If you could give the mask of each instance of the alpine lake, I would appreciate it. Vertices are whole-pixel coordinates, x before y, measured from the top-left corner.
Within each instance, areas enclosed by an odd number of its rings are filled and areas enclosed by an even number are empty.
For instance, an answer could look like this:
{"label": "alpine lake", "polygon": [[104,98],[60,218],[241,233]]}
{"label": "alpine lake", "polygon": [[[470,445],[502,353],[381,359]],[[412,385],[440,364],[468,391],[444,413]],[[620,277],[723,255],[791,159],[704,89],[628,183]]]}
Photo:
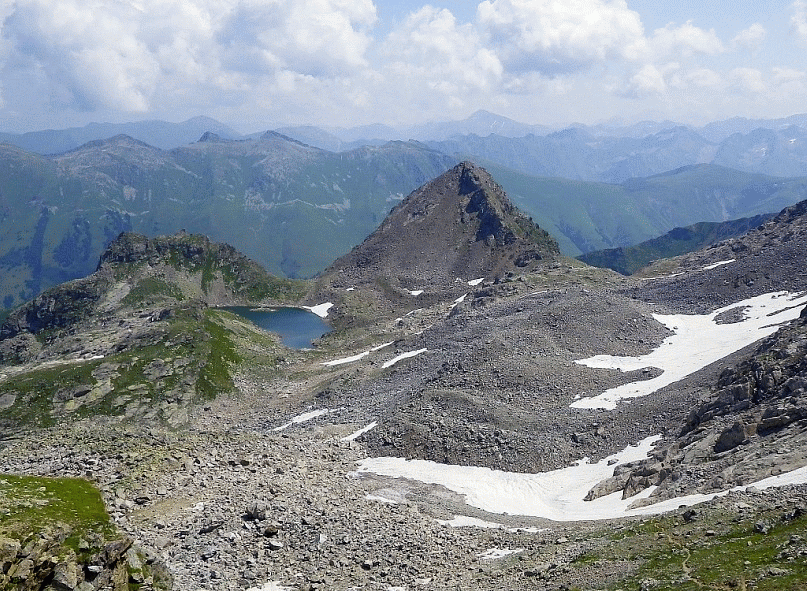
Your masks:
{"label": "alpine lake", "polygon": [[311,348],[314,341],[330,331],[331,327],[321,318],[307,309],[290,307],[268,308],[254,308],[239,306],[233,306],[224,308],[246,319],[263,329],[279,335],[283,344],[287,347],[300,350]]}

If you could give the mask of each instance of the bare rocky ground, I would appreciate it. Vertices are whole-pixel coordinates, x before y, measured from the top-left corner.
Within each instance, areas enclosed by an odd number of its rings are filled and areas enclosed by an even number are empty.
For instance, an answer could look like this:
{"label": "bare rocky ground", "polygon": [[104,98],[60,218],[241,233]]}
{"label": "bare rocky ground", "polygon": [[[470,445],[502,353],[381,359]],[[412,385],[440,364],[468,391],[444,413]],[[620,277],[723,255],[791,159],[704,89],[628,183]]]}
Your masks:
{"label": "bare rocky ground", "polygon": [[[622,284],[612,285],[594,269],[557,269],[551,288],[528,276],[469,289],[465,300],[452,308],[452,300],[379,325],[359,343],[348,332],[324,339],[316,351],[287,353],[281,368],[243,368],[236,378],[237,393],[191,408],[186,426],[176,429],[159,422],[134,423],[113,418],[77,421],[5,441],[0,456],[1,471],[28,474],[85,476],[98,484],[116,524],[174,575],[174,589],[247,589],[274,580],[292,589],[605,589],[636,573],[643,588],[666,588],[639,571],[648,560],[633,548],[642,542],[664,548],[648,531],[672,531],[670,539],[693,549],[706,547],[740,520],[752,532],[759,516],[774,512],[773,524],[784,523],[782,515],[806,506],[803,490],[740,493],[698,509],[698,524],[682,508],[664,523],[648,519],[593,523],[559,523],[515,516],[491,515],[467,506],[460,497],[441,488],[408,481],[353,475],[358,460],[383,453],[521,471],[539,471],[565,466],[584,456],[602,457],[653,433],[675,436],[697,400],[733,360],[725,360],[653,396],[633,401],[611,412],[576,411],[568,406],[577,394],[594,392],[638,376],[587,369],[571,361],[594,353],[637,354],[653,349],[668,333],[648,315],[668,307],[622,296]],[[439,523],[459,514],[498,524],[502,528],[455,528]],[[311,409],[329,409],[328,414],[276,431],[296,415]],[[330,367],[322,364],[391,342],[357,362]],[[427,348],[426,352],[386,369],[381,365],[403,352]],[[373,421],[380,425],[352,443],[341,439]],[[785,575],[754,571],[750,576],[762,581]],[[499,558],[489,558],[491,550],[518,551]],[[368,499],[374,495],[399,501],[395,504]]]}
{"label": "bare rocky ground", "polygon": [[[715,588],[799,589],[807,578],[804,486],[765,492],[746,490],[699,507],[652,519],[561,523],[479,512],[445,489],[397,479],[354,476],[357,461],[370,456],[393,455],[525,472],[552,470],[586,457],[599,459],[655,433],[663,436],[656,450],[674,450],[695,409],[702,455],[683,463],[672,493],[714,489],[728,464],[757,457],[742,464],[746,479],[803,463],[807,446],[802,415],[765,413],[786,404],[800,410],[800,392],[782,384],[801,370],[803,335],[793,326],[781,345],[750,346],[650,396],[620,403],[613,412],[570,409],[571,401],[621,383],[653,377],[659,371],[649,367],[631,373],[585,368],[574,361],[595,354],[635,355],[651,351],[670,333],[650,315],[655,312],[702,312],[772,290],[807,291],[802,255],[807,244],[804,216],[796,210],[788,221],[771,222],[745,241],[721,245],[689,259],[666,261],[662,276],[633,280],[559,259],[535,259],[533,273],[511,273],[470,287],[465,280],[417,295],[402,290],[371,323],[339,325],[339,317],[355,317],[365,291],[351,292],[333,311],[338,329],[309,352],[282,351],[272,339],[247,337],[243,323],[222,320],[248,351],[236,367],[235,390],[210,401],[171,400],[171,422],[146,414],[86,418],[66,412],[53,427],[7,433],[0,448],[0,472],[89,478],[101,489],[114,522],[173,574],[176,590],[246,589],[274,581],[293,589],[616,589]],[[747,417],[713,402],[754,374],[754,358],[772,351],[787,352],[758,377],[770,376],[768,407],[746,408]],[[116,332],[90,322],[73,328],[77,358],[106,354],[116,346]],[[128,325],[135,337],[159,333],[158,305]],[[497,528],[455,528],[439,523],[460,514],[504,526]],[[783,421],[772,437],[745,427],[768,419]],[[277,429],[312,409],[325,412],[313,419]],[[350,443],[342,439],[373,422],[378,425]],[[28,363],[49,363],[45,346]],[[333,365],[324,363],[364,354],[354,362]],[[62,357],[66,341],[50,344]],[[183,365],[174,358],[169,365],[181,374]],[[491,559],[490,550],[514,551]],[[420,352],[389,366],[401,354]]]}

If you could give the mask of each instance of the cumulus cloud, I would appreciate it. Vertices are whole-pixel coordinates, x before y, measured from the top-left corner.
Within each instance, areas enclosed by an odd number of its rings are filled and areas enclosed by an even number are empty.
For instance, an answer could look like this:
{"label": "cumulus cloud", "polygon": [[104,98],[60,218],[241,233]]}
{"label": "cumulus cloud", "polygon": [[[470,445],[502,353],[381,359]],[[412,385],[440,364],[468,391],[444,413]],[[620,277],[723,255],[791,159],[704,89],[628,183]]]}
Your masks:
{"label": "cumulus cloud", "polygon": [[281,69],[317,77],[330,77],[343,75],[366,65],[365,53],[371,41],[369,30],[377,18],[375,7],[371,0],[241,0],[225,15],[217,37],[218,44],[225,53],[227,66],[232,69],[255,72],[271,72]]}
{"label": "cumulus cloud", "polygon": [[715,55],[724,51],[723,45],[713,29],[705,30],[693,25],[692,21],[688,21],[680,26],[670,24],[663,28],[655,30],[653,35],[648,42],[651,49],[656,57],[689,56],[696,54]]}
{"label": "cumulus cloud", "polygon": [[733,84],[735,90],[741,93],[753,93],[757,94],[765,92],[767,88],[762,76],[762,72],[756,69],[750,68],[735,68],[729,74],[729,78]]}
{"label": "cumulus cloud", "polygon": [[543,75],[552,76],[574,72],[611,58],[622,58],[630,55],[636,44],[642,42],[644,31],[639,15],[628,8],[624,1],[582,0],[484,0],[477,8],[477,22],[487,42],[508,70],[515,72],[537,72]]}
{"label": "cumulus cloud", "polygon": [[751,50],[756,50],[762,45],[767,35],[766,29],[760,23],[755,23],[748,28],[742,31],[737,34],[732,41],[732,46]]}
{"label": "cumulus cloud", "polygon": [[807,40],[807,1],[803,0],[796,0],[791,6],[793,13],[790,22],[796,32],[803,40]]}
{"label": "cumulus cloud", "polygon": [[791,68],[775,67],[772,70],[775,82],[780,83],[806,79],[807,75],[804,71]]}
{"label": "cumulus cloud", "polygon": [[490,50],[483,46],[476,30],[471,23],[460,24],[449,10],[426,6],[408,15],[407,19],[388,36],[381,49],[385,65],[382,70],[389,93],[407,93],[411,101],[427,112],[447,101],[455,108],[462,107],[465,99],[490,95],[501,80],[503,69],[498,57]]}
{"label": "cumulus cloud", "polygon": [[54,88],[53,92],[72,99],[74,103],[86,109],[107,106],[129,111],[144,111],[148,108],[150,95],[159,74],[159,67],[148,49],[127,23],[140,20],[140,11],[129,5],[91,5],[79,0],[20,0],[15,3],[13,12],[4,20],[3,35],[13,46],[6,62],[18,67],[43,71]]}
{"label": "cumulus cloud", "polygon": [[336,78],[366,66],[365,53],[372,40],[369,32],[377,17],[373,0],[143,0],[87,2],[83,0],[17,0],[4,21],[2,35],[11,48],[2,65],[5,76],[25,75],[33,81],[41,79],[50,97],[76,109],[106,108],[129,112],[149,110],[155,92],[165,94],[172,89],[198,94],[217,90],[244,90],[266,81],[257,78],[277,79],[280,71],[319,78]]}

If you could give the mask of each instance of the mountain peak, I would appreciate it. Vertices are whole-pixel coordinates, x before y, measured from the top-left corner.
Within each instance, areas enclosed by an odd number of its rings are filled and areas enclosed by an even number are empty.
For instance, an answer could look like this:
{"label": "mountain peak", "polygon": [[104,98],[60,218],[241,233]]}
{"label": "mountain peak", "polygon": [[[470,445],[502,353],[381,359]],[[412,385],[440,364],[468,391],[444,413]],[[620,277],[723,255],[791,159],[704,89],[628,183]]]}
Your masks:
{"label": "mountain peak", "polygon": [[332,265],[327,272],[337,272],[357,283],[375,282],[380,275],[411,290],[427,284],[436,287],[453,285],[458,278],[468,280],[482,277],[494,279],[514,270],[531,271],[542,265],[545,258],[552,258],[559,253],[557,242],[514,207],[502,189],[486,170],[470,162],[463,162],[415,191],[394,208],[378,229],[362,243]]}

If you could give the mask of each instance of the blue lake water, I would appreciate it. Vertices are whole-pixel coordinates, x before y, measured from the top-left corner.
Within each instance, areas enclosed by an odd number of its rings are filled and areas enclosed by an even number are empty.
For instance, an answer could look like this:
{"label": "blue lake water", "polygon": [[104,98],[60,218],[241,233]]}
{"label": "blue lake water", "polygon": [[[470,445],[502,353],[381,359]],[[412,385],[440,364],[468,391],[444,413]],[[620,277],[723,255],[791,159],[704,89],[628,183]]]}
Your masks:
{"label": "blue lake water", "polygon": [[225,308],[240,316],[249,320],[261,328],[279,335],[284,345],[291,348],[298,349],[310,348],[314,340],[330,332],[331,328],[323,319],[308,310],[297,308],[285,307],[262,310],[239,306]]}

